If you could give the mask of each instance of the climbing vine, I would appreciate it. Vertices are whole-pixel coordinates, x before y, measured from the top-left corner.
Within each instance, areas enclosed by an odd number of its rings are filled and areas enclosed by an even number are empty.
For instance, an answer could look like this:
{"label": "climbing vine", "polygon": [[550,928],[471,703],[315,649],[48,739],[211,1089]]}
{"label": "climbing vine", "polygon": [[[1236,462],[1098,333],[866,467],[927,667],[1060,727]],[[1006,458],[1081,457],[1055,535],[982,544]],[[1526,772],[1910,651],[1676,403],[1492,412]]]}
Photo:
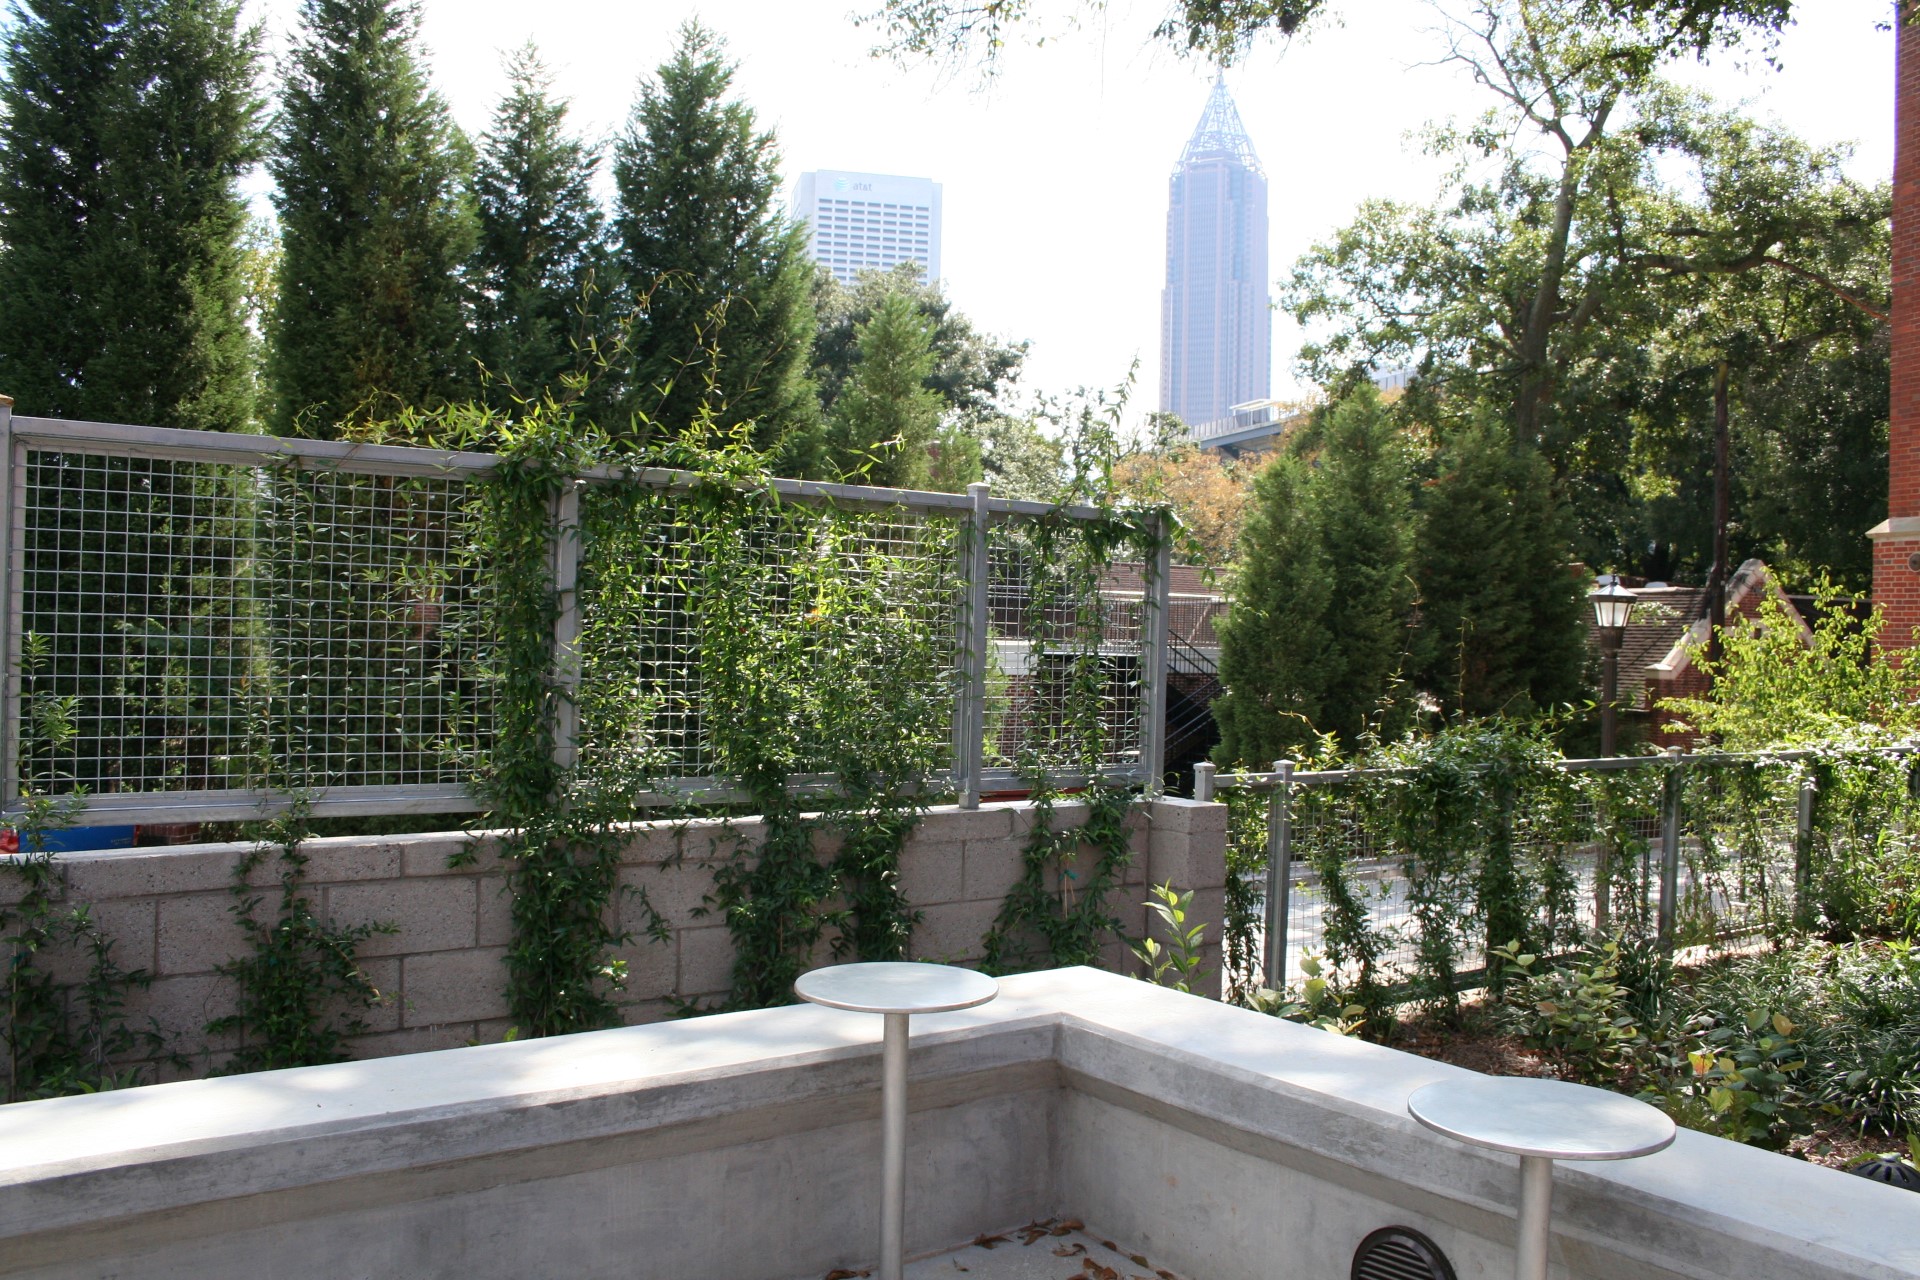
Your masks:
{"label": "climbing vine", "polygon": [[[142,1028],[129,1019],[126,1007],[130,995],[151,985],[147,971],[122,967],[113,954],[114,941],[95,923],[86,904],[62,909],[63,881],[48,836],[73,824],[85,802],[78,790],[53,788],[53,777],[29,778],[22,789],[21,805],[0,863],[15,892],[13,906],[0,910],[0,958],[4,1020],[0,1025],[6,1056],[4,1099],[9,1102],[126,1087],[147,1082],[148,1072],[140,1063],[161,1055],[165,1043],[150,1021]],[[21,667],[25,696],[23,734],[43,746],[45,756],[55,755],[74,735],[71,699],[48,697],[34,692],[32,675],[47,662],[46,644],[31,632],[23,638]],[[63,982],[57,956],[76,957],[79,978]]]}
{"label": "climbing vine", "polygon": [[[387,999],[366,974],[358,955],[360,945],[376,934],[396,932],[395,924],[374,922],[340,927],[321,918],[305,888],[306,853],[301,848],[310,831],[310,800],[295,793],[281,816],[263,825],[261,837],[236,866],[232,912],[247,942],[247,953],[217,968],[237,985],[236,1011],[207,1024],[209,1035],[236,1035],[240,1042],[223,1070],[234,1073],[345,1061],[348,1038],[367,1030],[366,1011]],[[263,896],[252,883],[255,871],[271,867],[274,892]]]}
{"label": "climbing vine", "polygon": [[[993,572],[1013,578],[1023,605],[1020,627],[1030,662],[1014,760],[1032,807],[1019,875],[983,942],[985,970],[997,973],[1060,965],[1097,964],[1106,940],[1125,935],[1108,899],[1132,857],[1126,825],[1134,789],[1105,778],[1103,770],[1123,726],[1109,722],[1116,687],[1131,676],[1103,646],[1112,634],[1145,629],[1144,600],[1132,627],[1118,611],[1126,607],[1102,590],[1109,567],[1119,559],[1150,562],[1171,532],[1159,511],[1113,504],[1110,472],[1119,452],[1114,432],[1125,396],[1117,405],[1083,404],[1069,434],[1074,479],[1061,496],[1062,504],[1089,503],[1098,509],[1092,519],[1071,519],[1058,512],[1014,528],[1001,528]],[[1080,827],[1056,828],[1059,772],[1077,773],[1085,780],[1078,797],[1087,813]]]}

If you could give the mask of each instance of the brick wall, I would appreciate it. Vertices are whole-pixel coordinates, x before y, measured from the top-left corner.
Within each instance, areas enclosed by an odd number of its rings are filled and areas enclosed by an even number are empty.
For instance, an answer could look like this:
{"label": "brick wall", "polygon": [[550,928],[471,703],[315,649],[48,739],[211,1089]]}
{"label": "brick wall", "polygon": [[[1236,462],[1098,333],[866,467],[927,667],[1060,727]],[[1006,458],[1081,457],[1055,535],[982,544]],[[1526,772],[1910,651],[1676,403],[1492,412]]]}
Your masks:
{"label": "brick wall", "polygon": [[[450,869],[448,860],[470,841],[464,834],[320,838],[304,845],[311,894],[323,915],[341,926],[390,921],[398,931],[369,938],[360,949],[369,977],[391,999],[368,1014],[369,1029],[352,1043],[355,1057],[377,1057],[501,1039],[508,1029],[502,961],[511,934],[505,879],[491,841],[481,836],[471,865]],[[190,1065],[161,1074],[201,1076],[218,1068],[237,1043],[204,1035],[205,1024],[234,1010],[234,985],[216,970],[244,949],[231,912],[233,874],[248,845],[216,844],[63,855],[64,905],[85,905],[115,944],[117,961],[153,974],[152,987],[134,996],[132,1015],[152,1018]],[[725,926],[713,915],[697,915],[718,861],[761,838],[758,821],[650,823],[636,827],[622,858],[620,884],[643,890],[672,932],[664,944],[645,937],[637,894],[619,895],[617,922],[637,936],[621,953],[630,970],[621,1010],[630,1025],[671,1017],[676,999],[716,1003],[728,989],[734,952]],[[908,899],[925,914],[911,941],[913,959],[972,963],[1021,867],[1020,849],[1035,815],[1030,805],[1015,803],[931,810],[902,851],[901,882]],[[1138,936],[1147,926],[1144,885],[1166,882],[1195,890],[1194,919],[1206,925],[1207,967],[1217,987],[1224,904],[1225,806],[1169,798],[1137,806],[1129,819],[1135,856],[1113,903],[1127,930]],[[1084,806],[1063,803],[1054,810],[1057,829],[1084,822]],[[1127,972],[1133,962],[1117,938],[1107,948],[1106,967]],[[77,977],[78,957],[58,956],[53,963],[63,979]],[[18,900],[15,879],[0,875],[0,906]],[[264,892],[274,883],[270,867],[253,876]],[[831,960],[824,942],[816,961]]]}
{"label": "brick wall", "polygon": [[1909,562],[1920,549],[1920,31],[1909,30],[1904,22],[1896,24],[1896,148],[1893,196],[1889,520],[1874,530],[1874,598],[1888,619],[1881,642],[1891,647],[1907,647],[1920,620],[1920,575]]}

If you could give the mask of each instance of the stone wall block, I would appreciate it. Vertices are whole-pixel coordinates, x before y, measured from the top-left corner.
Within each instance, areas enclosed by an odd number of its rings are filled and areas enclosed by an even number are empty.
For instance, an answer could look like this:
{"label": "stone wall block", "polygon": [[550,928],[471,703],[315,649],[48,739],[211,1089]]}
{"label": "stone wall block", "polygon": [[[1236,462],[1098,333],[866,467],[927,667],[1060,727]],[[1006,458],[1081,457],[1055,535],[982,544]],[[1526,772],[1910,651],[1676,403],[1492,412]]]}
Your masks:
{"label": "stone wall block", "polygon": [[923,917],[911,940],[911,959],[933,962],[962,963],[977,960],[982,954],[982,941],[1000,912],[1000,899],[934,905],[926,908]]}
{"label": "stone wall block", "polygon": [[[411,877],[424,876],[428,877],[455,874],[481,874],[497,869],[497,841],[489,838],[429,834],[394,838],[402,860],[401,874]],[[449,867],[449,860],[470,851],[474,855],[462,868]]]}
{"label": "stone wall block", "polygon": [[397,1030],[402,1024],[401,986],[402,982],[402,960],[398,957],[383,957],[363,960],[360,967],[363,973],[383,998],[374,1006],[353,1011],[368,1025],[365,1035]]}
{"label": "stone wall block", "polygon": [[[403,874],[405,848],[399,844],[391,842],[370,843],[365,837],[330,837],[303,842],[300,851],[309,858],[304,873],[309,884],[318,884],[362,880],[391,879]],[[278,859],[270,853],[253,875],[265,874],[265,884],[278,883]],[[250,882],[260,883],[251,876]]]}
{"label": "stone wall block", "polygon": [[507,876],[503,874],[489,874],[478,877],[475,881],[477,893],[477,944],[483,947],[508,945],[512,940],[512,901]]}
{"label": "stone wall block", "polygon": [[[152,899],[131,899],[86,905],[90,922],[111,944],[110,960],[124,970],[154,970],[156,908]],[[83,944],[65,944],[40,953],[39,964],[60,984],[82,981],[91,963],[91,952]],[[63,916],[77,904],[63,903],[56,910]]]}
{"label": "stone wall block", "polygon": [[945,840],[922,840],[916,835],[906,842],[901,851],[899,869],[899,885],[910,903],[917,907],[959,900],[963,895],[965,843],[959,841]]}
{"label": "stone wall block", "polygon": [[673,861],[680,855],[682,847],[682,835],[679,824],[671,822],[637,824],[621,853],[620,860],[625,865],[656,865]]}
{"label": "stone wall block", "polygon": [[[14,906],[23,900],[27,891],[27,882],[14,866],[18,861],[17,855],[0,855],[0,910]],[[60,874],[55,890],[57,899],[64,899],[64,873]]]}
{"label": "stone wall block", "polygon": [[[155,972],[166,975],[207,973],[248,953],[249,937],[231,910],[241,901],[228,892],[161,899],[158,905],[158,954]],[[264,893],[255,917],[271,920],[277,902]]]}
{"label": "stone wall block", "polygon": [[[404,1028],[396,1031],[362,1036],[355,1039],[352,1048],[356,1057],[369,1058],[426,1052],[463,1047],[480,1041],[479,1028],[473,1021]],[[495,1035],[495,1041],[503,1037]]]}
{"label": "stone wall block", "polygon": [[713,888],[713,875],[709,866],[690,862],[676,864],[622,868],[618,874],[620,906],[625,927],[637,930],[644,926],[645,918],[638,896],[642,889],[654,909],[671,928],[704,927],[719,923],[717,915],[697,917],[692,913],[703,906],[705,897]]}
{"label": "stone wall block", "polygon": [[404,961],[402,1024],[409,1029],[508,1016],[505,988],[508,976],[503,963],[505,948],[476,948],[435,954],[407,956]]}
{"label": "stone wall block", "polygon": [[[660,1000],[674,993],[678,975],[678,942],[671,938],[663,943],[648,936],[634,925],[633,937],[628,943],[613,950],[612,957],[627,961],[627,986],[614,996],[616,1003],[625,1006]],[[623,1015],[623,1021],[633,1021]]]}
{"label": "stone wall block", "polygon": [[963,900],[998,900],[1004,897],[1021,876],[1023,869],[1023,853],[1020,841],[1011,836],[994,839],[969,841],[964,848],[962,889],[959,897]]}
{"label": "stone wall block", "polygon": [[443,877],[358,883],[333,886],[326,891],[325,917],[336,926],[347,927],[369,923],[390,923],[398,926],[397,933],[371,935],[359,946],[361,956],[402,955],[475,947],[477,940],[478,881],[471,877]]}
{"label": "stone wall block", "polygon": [[677,994],[687,999],[724,994],[731,990],[735,949],[730,933],[723,925],[689,929],[679,935]]}
{"label": "stone wall block", "polygon": [[240,1045],[240,1036],[230,1031],[210,1036],[205,1029],[208,1023],[237,1012],[238,987],[233,981],[213,973],[157,978],[141,996],[139,1008],[143,1015],[150,1015],[167,1041],[166,1049],[186,1055],[190,1061],[208,1054],[228,1053]]}
{"label": "stone wall block", "polygon": [[928,810],[916,827],[914,838],[930,840],[967,840],[999,838],[1013,833],[1013,810],[1008,804],[983,804],[977,810],[963,810],[953,806],[937,806]]}
{"label": "stone wall block", "polygon": [[65,872],[70,901],[101,902],[116,898],[223,890],[231,885],[234,871],[247,846],[211,845],[61,855],[59,861]]}

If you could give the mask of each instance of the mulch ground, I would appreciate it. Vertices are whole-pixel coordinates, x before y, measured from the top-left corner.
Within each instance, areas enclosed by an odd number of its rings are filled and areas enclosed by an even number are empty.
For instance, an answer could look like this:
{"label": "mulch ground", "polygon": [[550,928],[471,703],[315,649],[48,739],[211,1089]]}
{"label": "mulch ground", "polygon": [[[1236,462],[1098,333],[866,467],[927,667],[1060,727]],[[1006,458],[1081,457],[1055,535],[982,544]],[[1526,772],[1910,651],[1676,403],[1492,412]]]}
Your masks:
{"label": "mulch ground", "polygon": [[[1469,1018],[1465,1027],[1449,1028],[1418,1020],[1403,1023],[1392,1047],[1489,1075],[1566,1078],[1552,1057],[1530,1048],[1518,1039]],[[1896,1147],[1900,1144],[1883,1136],[1863,1137],[1848,1127],[1836,1126],[1793,1141],[1785,1153],[1826,1167],[1843,1168],[1851,1161]]]}

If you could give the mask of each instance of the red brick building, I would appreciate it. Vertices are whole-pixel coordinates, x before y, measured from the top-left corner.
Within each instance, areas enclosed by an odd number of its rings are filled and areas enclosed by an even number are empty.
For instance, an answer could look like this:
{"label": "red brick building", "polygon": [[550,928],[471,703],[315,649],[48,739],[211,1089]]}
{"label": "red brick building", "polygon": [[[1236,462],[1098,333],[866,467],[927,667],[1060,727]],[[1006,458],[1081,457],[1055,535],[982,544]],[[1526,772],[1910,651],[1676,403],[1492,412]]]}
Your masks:
{"label": "red brick building", "polygon": [[[1892,231],[1892,276],[1889,518],[1868,533],[1874,544],[1874,600],[1886,613],[1883,644],[1905,648],[1920,623],[1920,32],[1903,21],[1896,24],[1896,125]],[[1913,0],[1902,4],[1903,19]]]}

